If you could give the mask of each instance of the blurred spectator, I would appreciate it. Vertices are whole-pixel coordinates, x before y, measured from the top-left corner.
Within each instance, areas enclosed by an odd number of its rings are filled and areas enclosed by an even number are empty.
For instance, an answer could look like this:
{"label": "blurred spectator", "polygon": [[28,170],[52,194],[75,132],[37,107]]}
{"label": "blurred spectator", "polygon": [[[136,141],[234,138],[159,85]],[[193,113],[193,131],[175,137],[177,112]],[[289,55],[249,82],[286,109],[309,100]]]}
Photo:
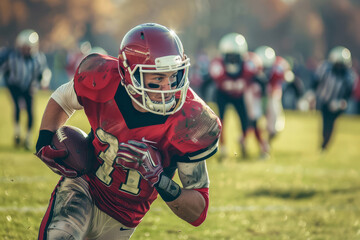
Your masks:
{"label": "blurred spectator", "polygon": [[194,64],[193,62],[192,64],[190,72],[190,85],[193,90],[203,99],[207,101],[209,99],[204,99],[205,95],[206,96],[205,92],[202,91],[204,83],[205,83],[206,76],[208,73],[209,61],[210,63],[208,56],[203,52],[199,52],[196,57]]}
{"label": "blurred spectator", "polygon": [[96,46],[95,47],[91,47],[90,53],[88,54],[97,53],[104,55],[108,55],[108,52],[104,49],[102,47]]}
{"label": "blurred spectator", "polygon": [[48,61],[48,65],[51,66],[52,70],[52,80],[50,84],[50,89],[55,89],[62,85],[63,84],[69,81],[69,78],[66,70],[67,58],[68,53],[66,49],[62,48],[60,48],[48,55],[47,59]]}
{"label": "blurred spectator", "polygon": [[89,41],[84,41],[79,44],[79,47],[74,50],[69,52],[67,58],[66,65],[66,69],[69,79],[72,79],[78,66],[85,56],[86,56],[91,53],[91,45]]}
{"label": "blurred spectator", "polygon": [[[0,54],[0,71],[3,73],[6,86],[9,90],[14,103],[14,142],[16,147],[23,143],[26,149],[31,150],[32,146],[33,109],[33,97],[36,90],[39,85],[43,88],[46,88],[49,84],[51,77],[51,72],[47,67],[47,63],[45,55],[39,51],[39,35],[33,30],[27,29],[20,32],[17,37],[16,40],[15,48],[3,48]],[[20,112],[23,102],[25,103],[28,118],[27,127],[27,132],[24,143],[21,141],[20,126]]]}
{"label": "blurred spectator", "polygon": [[[209,75],[216,85],[216,102],[218,106],[220,119],[224,125],[224,117],[226,108],[228,104],[233,105],[239,116],[241,123],[242,135],[240,141],[240,145],[243,157],[247,157],[246,142],[246,137],[249,124],[248,116],[244,99],[244,93],[248,83],[250,82],[252,78],[256,76],[256,70],[251,63],[247,60],[248,48],[246,40],[241,34],[235,33],[230,33],[224,36],[223,36],[219,43],[219,50],[222,55],[221,57],[213,59],[210,64],[209,69]],[[228,154],[227,152],[224,140],[224,131],[220,138],[221,148],[220,146],[221,159]]]}
{"label": "blurred spectator", "polygon": [[349,99],[351,95],[356,77],[356,75],[352,68],[351,52],[346,48],[342,46],[337,46],[330,51],[328,59],[321,64],[317,69],[314,82],[313,89],[316,93],[313,97],[316,101],[317,108],[320,109],[322,116],[322,138],[321,149],[325,150],[327,147],[333,132],[335,121],[347,108]]}
{"label": "blurred spectator", "polygon": [[289,63],[291,68],[294,75],[294,79],[287,79],[290,81],[285,81],[283,84],[283,89],[282,104],[285,110],[286,109],[290,109],[294,110],[296,109],[305,110],[307,109],[302,109],[303,105],[303,98],[305,91],[305,85],[303,80],[304,70],[305,66],[301,66],[298,61],[294,58],[290,57],[285,57],[286,59]]}
{"label": "blurred spectator", "polygon": [[80,43],[79,48],[76,49],[68,53],[66,61],[66,71],[69,79],[70,81],[73,77],[80,62],[88,55],[94,53],[98,53],[104,55],[108,55],[107,51],[101,47],[97,46],[93,47],[89,41],[85,41]]}

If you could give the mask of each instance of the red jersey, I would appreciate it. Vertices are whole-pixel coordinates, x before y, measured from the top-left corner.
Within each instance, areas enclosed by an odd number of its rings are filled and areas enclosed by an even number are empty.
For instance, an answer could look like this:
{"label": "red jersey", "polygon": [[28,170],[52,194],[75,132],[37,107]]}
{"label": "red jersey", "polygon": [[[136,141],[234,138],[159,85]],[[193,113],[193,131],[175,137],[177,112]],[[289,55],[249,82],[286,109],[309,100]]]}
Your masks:
{"label": "red jersey", "polygon": [[256,81],[255,79],[255,75],[261,73],[263,69],[263,67],[261,59],[256,53],[252,52],[248,52],[248,64],[246,65],[251,66],[251,68],[253,73],[253,77],[250,78],[248,84],[248,89],[247,87],[246,91],[251,91],[253,95],[256,99],[260,99],[262,96],[262,86],[257,79]]}
{"label": "red jersey", "polygon": [[[224,92],[233,97],[238,97],[242,96],[247,86],[252,80],[252,79],[258,72],[258,68],[253,61],[245,60],[242,65],[242,69],[240,75],[236,77],[231,76],[227,74],[225,64],[223,58],[216,58],[211,61],[209,68],[209,73],[212,79],[214,80],[217,87],[220,91]],[[231,86],[226,86],[231,83],[235,83]]]}
{"label": "red jersey", "polygon": [[90,191],[97,207],[120,222],[129,227],[137,226],[158,194],[155,188],[149,185],[136,170],[126,169],[116,163],[116,155],[119,143],[134,140],[146,142],[158,148],[162,156],[162,164],[167,175],[172,177],[176,169],[176,162],[183,162],[200,161],[208,158],[217,151],[217,142],[221,129],[220,121],[211,109],[189,88],[186,100],[181,110],[172,115],[166,116],[158,115],[147,112],[143,113],[138,111],[133,107],[132,102],[121,82],[120,76],[118,72],[118,59],[108,56],[90,55],[80,64],[74,79],[74,86],[79,101],[83,107],[91,126],[93,137],[92,142],[98,159],[93,173],[85,175],[90,187]]}
{"label": "red jersey", "polygon": [[282,88],[282,84],[285,79],[285,73],[290,70],[290,66],[288,62],[283,58],[279,56],[277,56],[273,65],[271,69],[270,73],[268,77],[269,80],[268,85],[270,87],[270,91],[272,91],[276,89],[280,89]]}
{"label": "red jersey", "polygon": [[360,101],[360,80],[358,74],[354,72],[355,78],[355,82],[353,92],[353,96],[352,94],[353,98],[357,101]]}

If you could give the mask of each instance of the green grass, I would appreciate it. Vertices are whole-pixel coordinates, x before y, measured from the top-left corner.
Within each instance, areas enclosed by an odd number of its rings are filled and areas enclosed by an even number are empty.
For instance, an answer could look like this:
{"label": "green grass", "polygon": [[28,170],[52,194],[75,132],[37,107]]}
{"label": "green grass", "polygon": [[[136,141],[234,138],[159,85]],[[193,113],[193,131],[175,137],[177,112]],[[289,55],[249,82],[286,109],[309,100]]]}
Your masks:
{"label": "green grass", "polygon": [[[224,134],[229,151],[228,158],[219,164],[217,156],[207,161],[211,184],[210,192],[211,198],[207,220],[199,227],[195,228],[179,219],[170,211],[160,198],[156,201],[131,239],[186,239],[190,240],[203,239],[302,239],[360,239],[360,118],[353,116],[342,116],[337,123],[334,136],[327,152],[321,153],[318,147],[320,143],[319,114],[315,113],[286,112],[286,125],[284,130],[275,140],[272,147],[272,157],[266,161],[257,160],[258,147],[252,135],[249,140],[251,159],[240,160],[237,140],[240,134],[238,118],[231,107],[227,113]],[[13,148],[12,106],[8,94],[4,89],[0,89],[0,104],[2,115],[0,121],[0,239],[36,239],[39,226],[51,193],[58,179],[47,167],[30,152]],[[36,132],[50,92],[42,92],[37,93],[35,126]],[[81,111],[74,116],[69,123],[88,131],[89,127]],[[27,116],[23,115],[25,121]]]}

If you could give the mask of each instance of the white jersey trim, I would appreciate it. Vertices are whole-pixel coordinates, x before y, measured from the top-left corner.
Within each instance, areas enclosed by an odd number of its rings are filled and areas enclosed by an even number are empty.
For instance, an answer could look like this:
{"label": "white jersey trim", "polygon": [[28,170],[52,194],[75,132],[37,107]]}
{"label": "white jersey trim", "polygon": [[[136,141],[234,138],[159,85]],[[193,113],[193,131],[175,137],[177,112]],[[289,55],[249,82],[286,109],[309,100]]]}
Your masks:
{"label": "white jersey trim", "polygon": [[205,158],[209,155],[213,155],[214,151],[218,148],[218,142],[217,140],[216,144],[215,144],[205,151],[201,153],[194,156],[189,156],[189,159],[192,161],[199,161],[201,159],[207,159]]}

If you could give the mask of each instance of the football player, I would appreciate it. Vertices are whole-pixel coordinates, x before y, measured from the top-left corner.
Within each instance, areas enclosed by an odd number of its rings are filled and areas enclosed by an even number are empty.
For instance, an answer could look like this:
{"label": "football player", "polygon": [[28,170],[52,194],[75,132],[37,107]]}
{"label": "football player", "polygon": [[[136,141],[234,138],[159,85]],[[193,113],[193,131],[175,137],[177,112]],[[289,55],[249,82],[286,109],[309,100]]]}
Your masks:
{"label": "football player", "polygon": [[[17,35],[14,49],[8,48],[3,48],[0,52],[0,71],[4,77],[5,83],[11,95],[14,105],[14,141],[16,148],[23,144],[27,150],[33,149],[32,142],[33,114],[33,97],[37,88],[41,85],[44,88],[48,86],[50,79],[49,74],[43,74],[51,72],[47,67],[47,63],[45,55],[39,51],[39,37],[38,33],[31,29],[27,29],[22,31]],[[20,126],[20,101],[23,99],[26,105],[27,119],[27,132],[23,142],[21,141]]]}
{"label": "football player", "polygon": [[259,159],[264,160],[270,157],[270,148],[266,137],[264,137],[264,129],[258,124],[260,119],[264,114],[263,101],[266,89],[266,78],[264,77],[262,61],[256,53],[248,51],[248,66],[252,68],[256,74],[254,77],[250,78],[244,93],[244,99],[249,120],[247,132],[253,131],[260,148],[260,152]]}
{"label": "football player", "polygon": [[[199,226],[206,218],[209,201],[209,180],[205,160],[209,158],[216,152],[221,129],[221,122],[214,113],[189,87],[188,72],[190,60],[184,53],[182,44],[175,32],[159,24],[148,23],[136,26],[125,35],[121,43],[118,58],[97,54],[88,55],[79,65],[73,81],[63,85],[54,92],[47,105],[41,125],[37,147],[37,156],[45,162],[55,172],[63,175],[53,193],[47,210],[40,226],[39,239],[129,239],[159,193],[169,207],[178,217],[195,226]],[[78,177],[77,172],[61,165],[57,159],[64,156],[66,152],[51,148],[50,143],[55,130],[65,123],[75,110],[83,109],[91,126],[89,137],[97,157],[93,172]],[[182,186],[171,179],[177,170]]]}
{"label": "football player", "polygon": [[294,77],[289,64],[284,58],[280,56],[276,56],[275,50],[268,46],[261,46],[255,49],[255,53],[261,58],[263,65],[263,69],[266,86],[265,94],[266,100],[266,119],[267,129],[269,136],[269,142],[277,135],[277,133],[283,130],[285,125],[285,120],[282,103],[282,85],[284,81],[292,81]]}
{"label": "football player", "polygon": [[[233,105],[240,118],[241,123],[242,135],[240,141],[240,145],[243,157],[247,157],[245,142],[247,134],[248,125],[248,116],[244,99],[244,93],[248,84],[257,73],[257,68],[254,67],[252,63],[248,61],[248,46],[246,40],[243,35],[236,33],[229,33],[222,37],[219,43],[219,50],[222,56],[212,60],[209,67],[209,75],[216,85],[216,100],[219,110],[219,116],[223,124],[226,107],[229,104]],[[226,148],[224,141],[223,142],[224,136],[222,133],[221,138],[221,156],[223,157],[227,155]]]}

